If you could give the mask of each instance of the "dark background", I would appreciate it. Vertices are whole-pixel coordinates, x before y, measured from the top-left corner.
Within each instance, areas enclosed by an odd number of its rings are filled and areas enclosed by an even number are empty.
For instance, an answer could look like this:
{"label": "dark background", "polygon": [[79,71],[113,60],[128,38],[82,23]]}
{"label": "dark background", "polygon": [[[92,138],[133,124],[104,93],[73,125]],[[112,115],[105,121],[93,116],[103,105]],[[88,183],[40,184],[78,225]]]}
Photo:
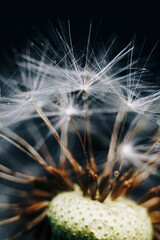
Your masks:
{"label": "dark background", "polygon": [[[122,1],[97,1],[56,1],[52,0],[44,1],[9,1],[1,1],[0,6],[0,46],[1,58],[2,56],[2,52],[6,51],[10,48],[23,46],[27,39],[32,39],[33,35],[36,34],[35,28],[36,29],[43,34],[50,27],[49,20],[55,28],[58,26],[58,20],[65,23],[69,18],[71,25],[72,36],[75,42],[83,39],[83,36],[87,37],[89,25],[92,19],[92,38],[96,37],[97,41],[101,41],[106,42],[112,35],[116,35],[121,42],[128,43],[135,34],[137,39],[142,42],[145,38],[147,39],[146,46],[151,50],[157,41],[160,40],[160,15],[159,6],[152,1],[150,3],[139,1],[139,3],[132,1],[125,3]],[[160,48],[158,45],[155,55],[158,60],[160,60]]]}

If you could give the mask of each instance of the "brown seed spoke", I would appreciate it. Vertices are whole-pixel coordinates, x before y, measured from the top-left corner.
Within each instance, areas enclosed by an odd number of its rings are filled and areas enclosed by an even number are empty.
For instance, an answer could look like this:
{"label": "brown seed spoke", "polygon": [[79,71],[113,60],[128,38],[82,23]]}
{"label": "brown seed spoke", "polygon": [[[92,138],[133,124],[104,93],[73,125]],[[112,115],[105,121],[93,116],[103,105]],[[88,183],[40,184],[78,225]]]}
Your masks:
{"label": "brown seed spoke", "polygon": [[46,211],[43,212],[37,217],[31,221],[27,223],[23,230],[22,230],[13,236],[9,238],[6,239],[8,240],[14,240],[21,236],[25,233],[31,230],[35,227],[41,222],[43,221],[43,220],[46,216]]}
{"label": "brown seed spoke", "polygon": [[65,171],[49,166],[48,168],[47,166],[47,171],[52,175],[52,179],[55,179],[55,181],[58,187],[58,184],[61,188],[63,186],[64,189],[69,190],[73,190],[73,184],[68,175],[69,174],[65,174]]}
{"label": "brown seed spoke", "polygon": [[154,232],[154,236],[155,236],[157,240],[160,240],[160,233],[155,230]]}
{"label": "brown seed spoke", "polygon": [[143,203],[142,206],[146,207],[147,208],[149,212],[156,211],[160,209],[160,197],[153,197],[153,198]]}
{"label": "brown seed spoke", "polygon": [[152,223],[160,223],[160,211],[154,211],[150,213],[150,218],[151,216]]}
{"label": "brown seed spoke", "polygon": [[49,198],[49,199],[53,197],[53,193],[48,192],[43,190],[38,189],[34,189],[31,193],[32,196],[38,197]]}
{"label": "brown seed spoke", "polygon": [[[132,194],[136,189],[144,180],[148,178],[148,177],[151,173],[154,167],[156,170],[158,167],[158,165],[154,163],[153,162],[153,161],[150,162],[148,162],[144,164],[144,168],[135,178],[127,192],[128,195]],[[151,166],[152,167],[148,170],[147,166]]]}
{"label": "brown seed spoke", "polygon": [[11,175],[22,178],[32,180],[36,179],[34,178],[36,177],[26,175],[18,172],[17,171],[13,171],[13,170],[1,164],[0,165],[0,170]]}
{"label": "brown seed spoke", "polygon": [[21,215],[17,215],[13,217],[11,217],[11,218],[0,221],[0,226],[6,224],[11,223],[17,221],[21,219]]}
{"label": "brown seed spoke", "polygon": [[160,223],[154,223],[154,228],[158,231],[160,232]]}
{"label": "brown seed spoke", "polygon": [[19,210],[20,208],[20,204],[14,203],[16,204],[12,203],[14,204],[4,203],[0,203],[0,208],[5,209],[12,209]]}
{"label": "brown seed spoke", "polygon": [[48,201],[44,201],[42,202],[36,203],[32,205],[25,208],[22,212],[21,216],[26,217],[24,216],[30,215],[34,213],[35,213],[35,212],[47,207],[48,206],[50,202]]}
{"label": "brown seed spoke", "polygon": [[138,200],[138,204],[142,204],[152,198],[157,196],[159,194],[160,190],[160,186],[156,186],[158,187],[155,187],[151,189],[146,193]]}
{"label": "brown seed spoke", "polygon": [[100,180],[104,177],[108,176],[113,170],[114,165],[116,160],[116,151],[118,136],[119,131],[121,124],[123,120],[124,114],[123,112],[118,112],[116,118],[114,125],[112,134],[110,142],[109,150],[106,163],[105,164],[102,172],[100,176]]}
{"label": "brown seed spoke", "polygon": [[97,188],[98,187],[97,180],[98,177],[96,173],[92,174],[92,179],[90,184],[89,185],[89,189],[91,197],[93,200],[96,198]]}
{"label": "brown seed spoke", "polygon": [[123,189],[123,183],[124,185],[125,181],[129,180],[131,176],[130,175],[131,172],[133,168],[130,168],[127,172],[123,174],[124,175],[120,177],[115,183],[113,187],[111,195],[112,199],[114,199],[121,195],[121,190],[123,194],[122,187]]}
{"label": "brown seed spoke", "polygon": [[89,167],[90,168],[86,168],[85,173],[83,176],[83,192],[85,196],[88,192],[93,200],[94,198],[95,200],[98,184],[97,186],[97,181],[98,177],[96,173],[94,173],[94,171]]}
{"label": "brown seed spoke", "polygon": [[6,179],[6,180],[15,182],[23,184],[29,184],[34,180],[28,179],[23,179],[19,177],[14,176],[4,173],[0,172],[0,178]]}
{"label": "brown seed spoke", "polygon": [[63,143],[61,140],[61,139],[58,133],[47,117],[45,115],[43,112],[43,110],[38,106],[31,101],[30,102],[35,110],[36,110],[39,115],[45,123],[46,125],[53,135],[63,150],[63,151],[73,168],[77,176],[78,181],[80,186],[82,185],[81,180],[81,175],[83,171],[82,167],[81,167],[72,154],[69,150]]}
{"label": "brown seed spoke", "polygon": [[99,195],[100,193],[99,201],[102,202],[103,202],[112,190],[113,186],[113,179],[111,178],[111,174],[107,176],[102,178],[99,184]]}

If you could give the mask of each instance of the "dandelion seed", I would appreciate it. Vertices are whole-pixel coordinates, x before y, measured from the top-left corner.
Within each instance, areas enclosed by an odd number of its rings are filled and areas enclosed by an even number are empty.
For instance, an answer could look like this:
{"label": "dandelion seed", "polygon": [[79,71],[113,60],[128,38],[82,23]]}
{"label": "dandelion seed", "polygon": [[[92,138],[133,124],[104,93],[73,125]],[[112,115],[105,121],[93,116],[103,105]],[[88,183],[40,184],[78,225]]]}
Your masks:
{"label": "dandelion seed", "polygon": [[[19,72],[8,81],[2,76],[2,88],[8,89],[8,93],[0,94],[0,136],[1,146],[0,151],[2,158],[0,165],[0,178],[4,186],[0,206],[1,211],[0,228],[20,223],[18,231],[15,229],[7,239],[21,238],[30,231],[32,239],[48,239],[52,238],[71,239],[90,239],[105,240],[134,239],[145,240],[160,239],[159,231],[160,219],[160,202],[159,197],[160,185],[147,186],[147,191],[144,187],[140,198],[134,201],[129,198],[136,196],[136,190],[159,169],[159,117],[160,111],[159,107],[160,97],[159,90],[150,89],[141,79],[146,63],[143,70],[135,67],[138,61],[133,61],[133,46],[129,45],[108,62],[108,51],[98,60],[93,52],[89,58],[89,49],[87,45],[85,64],[81,64],[83,56],[77,59],[74,54],[70,36],[71,47],[58,33],[65,55],[61,57],[53,50],[53,59],[47,55],[48,46],[39,58],[41,50],[36,45],[32,44],[38,52],[37,58],[32,56],[31,51],[27,50],[26,55],[22,54],[18,62]],[[115,68],[128,55],[130,59],[130,63],[123,67]],[[35,175],[30,166],[32,161],[38,170]],[[103,152],[103,166],[97,163]],[[8,192],[15,195],[13,199],[7,199]],[[18,157],[24,167],[20,168],[17,162]],[[11,167],[9,159],[13,160]],[[6,190],[8,187],[11,191]]]}

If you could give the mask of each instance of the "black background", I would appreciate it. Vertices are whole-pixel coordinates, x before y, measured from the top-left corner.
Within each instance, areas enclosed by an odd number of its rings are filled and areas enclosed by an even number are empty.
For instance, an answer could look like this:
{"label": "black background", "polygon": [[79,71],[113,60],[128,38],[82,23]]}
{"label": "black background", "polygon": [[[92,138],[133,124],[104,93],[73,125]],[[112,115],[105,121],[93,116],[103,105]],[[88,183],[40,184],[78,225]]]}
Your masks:
{"label": "black background", "polygon": [[[1,1],[0,6],[0,47],[1,53],[10,47],[21,47],[27,39],[31,39],[35,33],[35,29],[43,33],[44,29],[50,28],[49,20],[56,28],[58,25],[58,20],[66,22],[70,19],[72,33],[74,40],[81,40],[83,36],[87,36],[88,29],[90,21],[92,20],[92,29],[93,35],[95,34],[98,40],[103,40],[105,43],[114,33],[123,43],[128,43],[135,34],[138,40],[143,41],[146,36],[147,40],[147,43],[150,50],[159,39],[160,41],[160,19],[159,6],[153,2],[148,3],[139,1],[139,3],[132,1],[125,3],[122,1],[90,1],[56,1],[52,0],[48,1],[5,1]],[[160,58],[160,52],[158,46],[156,55],[158,60]]]}

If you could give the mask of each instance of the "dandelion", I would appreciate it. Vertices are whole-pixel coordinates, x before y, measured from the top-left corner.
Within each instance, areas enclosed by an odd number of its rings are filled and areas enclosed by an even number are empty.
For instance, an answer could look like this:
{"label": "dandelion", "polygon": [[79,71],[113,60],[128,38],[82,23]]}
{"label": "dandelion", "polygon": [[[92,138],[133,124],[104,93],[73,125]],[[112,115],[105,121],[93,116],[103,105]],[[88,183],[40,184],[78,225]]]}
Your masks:
{"label": "dandelion", "polygon": [[[160,186],[149,180],[158,175],[159,161],[159,148],[160,140],[158,123],[160,111],[159,107],[160,97],[159,90],[149,86],[142,80],[144,69],[140,70],[137,66],[137,61],[133,61],[133,51],[134,47],[130,44],[108,62],[109,49],[99,60],[93,52],[89,56],[89,47],[87,46],[86,55],[76,58],[72,47],[60,35],[59,37],[64,49],[64,57],[60,56],[52,49],[52,58],[48,54],[46,48],[39,58],[40,49],[36,45],[37,56],[33,55],[28,49],[26,55],[22,54],[18,61],[19,71],[8,80],[1,76],[2,85],[0,100],[0,132],[1,146],[0,151],[2,158],[0,164],[0,173],[2,193],[0,206],[1,210],[0,228],[5,229],[6,226],[14,226],[11,233],[5,233],[2,239],[21,239],[31,232],[30,239],[88,239],[107,240],[134,239],[145,240],[160,239],[160,200],[159,196]],[[118,68],[118,66],[126,57],[130,57],[130,63]],[[8,198],[7,194],[15,196]],[[142,189],[141,194],[136,194]]]}

